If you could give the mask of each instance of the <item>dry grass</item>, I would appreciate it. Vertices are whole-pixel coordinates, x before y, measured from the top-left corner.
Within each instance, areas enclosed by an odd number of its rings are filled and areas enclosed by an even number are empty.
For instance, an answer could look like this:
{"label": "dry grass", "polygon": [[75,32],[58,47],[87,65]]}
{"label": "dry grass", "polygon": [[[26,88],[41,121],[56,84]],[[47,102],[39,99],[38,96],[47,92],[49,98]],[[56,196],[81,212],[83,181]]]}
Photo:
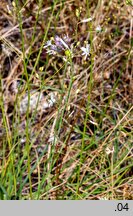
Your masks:
{"label": "dry grass", "polygon": [[[50,0],[42,1],[25,0],[7,1],[2,0],[0,6],[0,78],[1,82],[0,101],[0,146],[1,150],[0,157],[0,193],[1,199],[133,199],[133,130],[133,81],[132,58],[132,39],[133,15],[131,2],[115,0],[111,1],[103,0],[96,1],[60,0],[54,1]],[[76,52],[69,62],[64,62],[62,58],[66,53],[62,52],[58,55],[48,55],[43,47],[47,40],[56,35],[63,36],[68,35],[74,45]],[[85,60],[81,54],[80,48],[84,45],[84,41],[88,41],[91,48],[89,57]],[[87,17],[92,17],[92,21],[83,22]],[[95,31],[98,26],[102,27],[100,31]]]}

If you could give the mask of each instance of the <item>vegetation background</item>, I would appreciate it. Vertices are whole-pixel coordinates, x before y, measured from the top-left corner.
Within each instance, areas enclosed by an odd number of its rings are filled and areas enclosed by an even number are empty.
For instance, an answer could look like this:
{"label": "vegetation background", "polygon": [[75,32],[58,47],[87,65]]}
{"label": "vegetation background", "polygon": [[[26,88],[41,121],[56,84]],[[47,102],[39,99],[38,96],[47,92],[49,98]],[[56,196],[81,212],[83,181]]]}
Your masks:
{"label": "vegetation background", "polygon": [[[92,200],[133,199],[133,82],[132,49],[133,6],[132,1],[120,0],[16,0],[0,0],[0,7],[0,199],[77,199],[81,200],[86,199]],[[65,35],[69,43],[65,43],[70,49],[58,44],[60,39],[64,40]],[[54,51],[49,55],[48,41],[54,43]],[[87,44],[91,44],[85,57],[82,52]],[[59,40],[56,42],[57,35]]]}

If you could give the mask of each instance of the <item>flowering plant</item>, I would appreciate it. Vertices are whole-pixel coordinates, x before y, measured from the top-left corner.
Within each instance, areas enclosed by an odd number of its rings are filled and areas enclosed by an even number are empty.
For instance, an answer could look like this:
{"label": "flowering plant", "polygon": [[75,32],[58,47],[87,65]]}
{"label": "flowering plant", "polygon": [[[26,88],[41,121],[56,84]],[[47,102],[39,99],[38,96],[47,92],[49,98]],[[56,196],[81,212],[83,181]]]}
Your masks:
{"label": "flowering plant", "polygon": [[[62,56],[64,61],[68,61],[69,63],[70,58],[72,59],[75,55],[76,51],[76,47],[74,47],[74,43],[71,43],[71,39],[67,36],[65,36],[62,38],[57,35],[55,37],[50,39],[51,40],[48,40],[44,46],[44,49],[45,47],[47,53],[50,55],[60,55]],[[85,56],[85,61],[90,54],[90,43],[89,45],[86,41],[85,47],[81,47],[80,49],[82,52],[82,56]]]}

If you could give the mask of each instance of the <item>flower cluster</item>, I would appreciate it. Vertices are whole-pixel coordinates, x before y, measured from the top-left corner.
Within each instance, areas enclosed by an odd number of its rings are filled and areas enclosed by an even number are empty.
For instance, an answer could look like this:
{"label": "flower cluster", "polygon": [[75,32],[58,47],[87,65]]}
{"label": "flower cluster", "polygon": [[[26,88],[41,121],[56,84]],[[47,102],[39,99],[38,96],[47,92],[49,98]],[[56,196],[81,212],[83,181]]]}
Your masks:
{"label": "flower cluster", "polygon": [[48,40],[46,43],[44,47],[47,51],[47,53],[51,55],[51,54],[54,55],[58,53],[60,53],[60,54],[66,50],[70,50],[70,48],[68,44],[69,40],[69,39],[68,37],[64,37],[63,39],[60,37],[56,35],[55,38],[51,38],[51,40]]}
{"label": "flower cluster", "polygon": [[[72,59],[75,53],[75,49],[73,48],[75,48],[73,43],[71,43],[71,39],[67,36],[66,36],[62,38],[56,35],[53,39],[52,37],[50,41],[49,39],[44,46],[44,49],[45,47],[47,53],[50,55],[58,55],[58,54],[62,56],[64,61],[66,61],[71,57]],[[84,57],[86,61],[87,58],[90,54],[90,44],[86,43],[85,46],[80,48],[80,50],[83,52],[81,53]]]}

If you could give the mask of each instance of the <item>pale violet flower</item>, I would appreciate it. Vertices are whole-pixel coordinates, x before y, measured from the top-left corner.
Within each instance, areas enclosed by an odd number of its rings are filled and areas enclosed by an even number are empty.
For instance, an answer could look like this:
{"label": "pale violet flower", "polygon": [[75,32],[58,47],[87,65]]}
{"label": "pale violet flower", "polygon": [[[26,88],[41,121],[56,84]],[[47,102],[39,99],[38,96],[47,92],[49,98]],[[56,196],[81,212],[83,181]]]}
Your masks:
{"label": "pale violet flower", "polygon": [[88,55],[89,57],[90,51],[90,44],[86,44],[86,47],[81,47],[82,52],[84,52],[81,54],[85,56],[85,60],[86,59]]}
{"label": "pale violet flower", "polygon": [[57,35],[55,37],[55,44],[61,48],[63,49],[63,46],[65,49],[69,49],[69,47],[63,39]]}
{"label": "pale violet flower", "polygon": [[98,32],[101,32],[102,30],[101,26],[99,24],[96,28],[97,33]]}

